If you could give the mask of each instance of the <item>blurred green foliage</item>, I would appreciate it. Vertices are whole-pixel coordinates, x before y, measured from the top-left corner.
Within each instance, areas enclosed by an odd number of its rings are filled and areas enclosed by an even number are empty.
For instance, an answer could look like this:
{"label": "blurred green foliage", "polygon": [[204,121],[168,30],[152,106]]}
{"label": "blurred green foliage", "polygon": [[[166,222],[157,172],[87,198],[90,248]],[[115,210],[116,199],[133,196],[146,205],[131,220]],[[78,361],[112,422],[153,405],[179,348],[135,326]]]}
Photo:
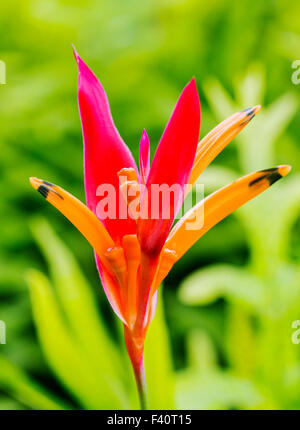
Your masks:
{"label": "blurred green foliage", "polygon": [[176,265],[166,281],[163,292],[167,332],[160,308],[147,339],[146,349],[156,351],[147,367],[150,396],[153,408],[299,408],[300,348],[291,342],[291,323],[300,317],[299,288],[299,166],[299,87],[291,83],[292,62],[297,59],[300,39],[298,3],[280,0],[254,1],[222,0],[201,1],[195,0],[111,0],[78,0],[12,0],[1,5],[0,28],[0,59],[6,62],[6,85],[0,85],[1,210],[2,226],[0,241],[0,317],[7,325],[7,345],[0,345],[0,409],[137,407],[137,399],[122,340],[122,332],[104,297],[90,247],[72,226],[34,193],[28,183],[28,176],[37,176],[58,184],[83,200],[82,141],[76,97],[77,72],[71,49],[71,42],[100,78],[107,91],[117,127],[136,157],[143,127],[149,132],[152,155],[181,89],[192,76],[196,75],[202,106],[202,136],[219,122],[239,109],[262,103],[262,111],[201,177],[207,191],[212,191],[244,173],[282,163],[294,165],[290,176],[213,229]]}

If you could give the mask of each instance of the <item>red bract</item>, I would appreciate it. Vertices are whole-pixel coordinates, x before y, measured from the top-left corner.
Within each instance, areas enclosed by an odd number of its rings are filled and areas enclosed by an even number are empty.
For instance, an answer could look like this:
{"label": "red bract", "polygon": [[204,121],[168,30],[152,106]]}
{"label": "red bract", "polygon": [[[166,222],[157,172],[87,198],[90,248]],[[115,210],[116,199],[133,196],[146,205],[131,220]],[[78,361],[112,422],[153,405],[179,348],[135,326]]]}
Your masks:
{"label": "red bract", "polygon": [[[84,168],[85,188],[87,205],[95,214],[99,198],[97,195],[97,189],[100,184],[112,184],[117,194],[116,199],[117,206],[115,211],[118,211],[118,203],[119,183],[117,173],[124,167],[131,167],[137,170],[135,162],[128,148],[123,141],[118,132],[114,124],[111,114],[107,97],[103,88],[99,81],[93,73],[77,54],[75,50],[75,56],[78,66],[79,71],[78,88],[78,100],[83,133],[84,147]],[[119,244],[124,234],[135,233],[135,223],[129,218],[122,220],[118,218],[112,219],[107,218],[103,223],[114,240]]]}
{"label": "red bract", "polygon": [[[153,161],[150,167],[150,147],[148,135],[143,131],[140,143],[140,174],[129,150],[121,138],[114,124],[104,89],[94,74],[75,52],[79,72],[78,97],[84,143],[84,171],[87,206],[58,186],[32,177],[30,182],[46,199],[66,216],[86,238],[94,248],[97,266],[105,292],[112,307],[124,324],[126,344],[137,382],[142,407],[146,407],[146,386],[143,360],[145,334],[155,312],[158,287],[174,265],[195,242],[213,226],[236,209],[265,190],[273,183],[289,172],[291,166],[281,166],[249,174],[207,197],[195,206],[171,229],[175,216],[187,193],[186,186],[194,183],[205,168],[219,153],[249,122],[259,110],[259,106],[236,113],[221,123],[198,143],[200,126],[200,103],[194,79],[184,88],[158,146]],[[105,217],[100,210],[106,204],[113,207],[112,215]],[[162,199],[160,189],[166,186],[171,193],[167,202]],[[195,219],[201,220],[195,227]]]}

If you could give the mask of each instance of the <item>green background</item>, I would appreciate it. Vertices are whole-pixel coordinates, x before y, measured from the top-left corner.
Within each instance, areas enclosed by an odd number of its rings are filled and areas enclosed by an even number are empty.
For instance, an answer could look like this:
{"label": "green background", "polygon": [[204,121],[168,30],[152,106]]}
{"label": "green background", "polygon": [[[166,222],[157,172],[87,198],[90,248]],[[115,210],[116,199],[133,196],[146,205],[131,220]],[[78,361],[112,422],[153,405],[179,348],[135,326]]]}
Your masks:
{"label": "green background", "polygon": [[[77,105],[77,71],[71,48],[73,42],[79,53],[95,72],[107,91],[116,125],[137,160],[139,138],[144,127],[149,134],[152,155],[175,103],[184,85],[195,75],[201,100],[202,114],[201,137],[235,111],[261,103],[262,111],[204,173],[199,180],[208,193],[251,171],[284,163],[293,164],[291,175],[218,225],[197,243],[174,268],[162,288],[163,317],[160,308],[145,348],[156,348],[157,353],[147,366],[151,406],[206,409],[300,408],[300,345],[292,343],[293,321],[300,319],[299,224],[300,197],[299,106],[300,85],[292,84],[292,63],[299,58],[299,3],[280,0],[255,1],[221,0],[146,0],[106,1],[12,0],[1,5],[0,24],[0,59],[6,63],[6,85],[0,85],[0,211],[1,223],[0,246],[0,319],[7,324],[7,343],[0,346],[0,409],[53,408],[92,408],[137,407],[136,394],[123,347],[121,330],[106,301],[95,267],[92,250],[74,227],[41,198],[29,185],[28,177],[33,176],[57,183],[83,201],[82,137]],[[113,367],[109,361],[113,354],[117,364]]]}

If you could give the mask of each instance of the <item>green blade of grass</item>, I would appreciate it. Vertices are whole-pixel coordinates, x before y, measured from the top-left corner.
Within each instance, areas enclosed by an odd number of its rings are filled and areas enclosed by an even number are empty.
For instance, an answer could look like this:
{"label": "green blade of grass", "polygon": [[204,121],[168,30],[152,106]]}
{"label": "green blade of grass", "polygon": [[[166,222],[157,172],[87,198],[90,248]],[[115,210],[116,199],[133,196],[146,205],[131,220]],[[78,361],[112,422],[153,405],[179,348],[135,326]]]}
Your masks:
{"label": "green blade of grass", "polygon": [[29,378],[22,370],[11,363],[2,355],[0,355],[0,383],[2,388],[16,399],[29,408],[41,410],[53,410],[68,409],[71,407],[57,399],[43,388]]}
{"label": "green blade of grass", "polygon": [[151,409],[174,409],[174,394],[175,378],[172,363],[170,346],[168,332],[164,316],[162,299],[162,295],[159,295],[156,313],[152,322],[149,327],[149,333],[147,334],[145,346],[145,365],[147,382],[148,386],[149,402]]}
{"label": "green blade of grass", "polygon": [[[30,287],[31,298],[33,314],[37,328],[42,348],[48,361],[52,368],[72,395],[85,407],[91,409],[107,409],[109,408],[116,409],[125,407],[120,398],[113,385],[104,373],[95,374],[89,363],[88,359],[72,335],[61,314],[59,307],[47,278],[41,273],[35,270],[30,270],[27,274],[27,280]],[[106,354],[105,348],[101,353]]]}
{"label": "green blade of grass", "polygon": [[[31,224],[33,234],[49,265],[54,282],[53,282],[58,299],[72,329],[78,341],[84,349],[89,357],[90,366],[94,367],[96,373],[103,372],[119,392],[120,397],[125,401],[126,395],[120,381],[122,377],[125,379],[120,355],[108,334],[105,323],[101,318],[100,312],[96,305],[95,298],[90,287],[71,252],[68,249],[59,239],[46,221],[42,219],[35,219]],[[98,287],[101,288],[100,280]]]}
{"label": "green blade of grass", "polygon": [[264,297],[264,285],[256,276],[251,274],[245,269],[223,264],[216,264],[196,271],[187,277],[182,283],[179,292],[179,297],[183,303],[191,305],[203,305],[211,303],[220,298],[226,297],[228,300],[232,301],[256,311],[263,311]]}

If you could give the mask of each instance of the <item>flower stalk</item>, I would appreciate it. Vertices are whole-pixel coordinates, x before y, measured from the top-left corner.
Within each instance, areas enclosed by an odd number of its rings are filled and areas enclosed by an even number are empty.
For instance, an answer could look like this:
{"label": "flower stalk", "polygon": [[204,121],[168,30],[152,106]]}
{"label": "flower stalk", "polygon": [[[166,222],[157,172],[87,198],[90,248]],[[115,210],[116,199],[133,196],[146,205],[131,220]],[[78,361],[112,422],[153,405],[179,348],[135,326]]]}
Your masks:
{"label": "flower stalk", "polygon": [[135,337],[133,332],[124,324],[124,334],[126,346],[131,363],[134,372],[138,393],[140,402],[140,406],[142,410],[148,409],[148,400],[146,379],[145,375],[144,362],[144,337]]}

